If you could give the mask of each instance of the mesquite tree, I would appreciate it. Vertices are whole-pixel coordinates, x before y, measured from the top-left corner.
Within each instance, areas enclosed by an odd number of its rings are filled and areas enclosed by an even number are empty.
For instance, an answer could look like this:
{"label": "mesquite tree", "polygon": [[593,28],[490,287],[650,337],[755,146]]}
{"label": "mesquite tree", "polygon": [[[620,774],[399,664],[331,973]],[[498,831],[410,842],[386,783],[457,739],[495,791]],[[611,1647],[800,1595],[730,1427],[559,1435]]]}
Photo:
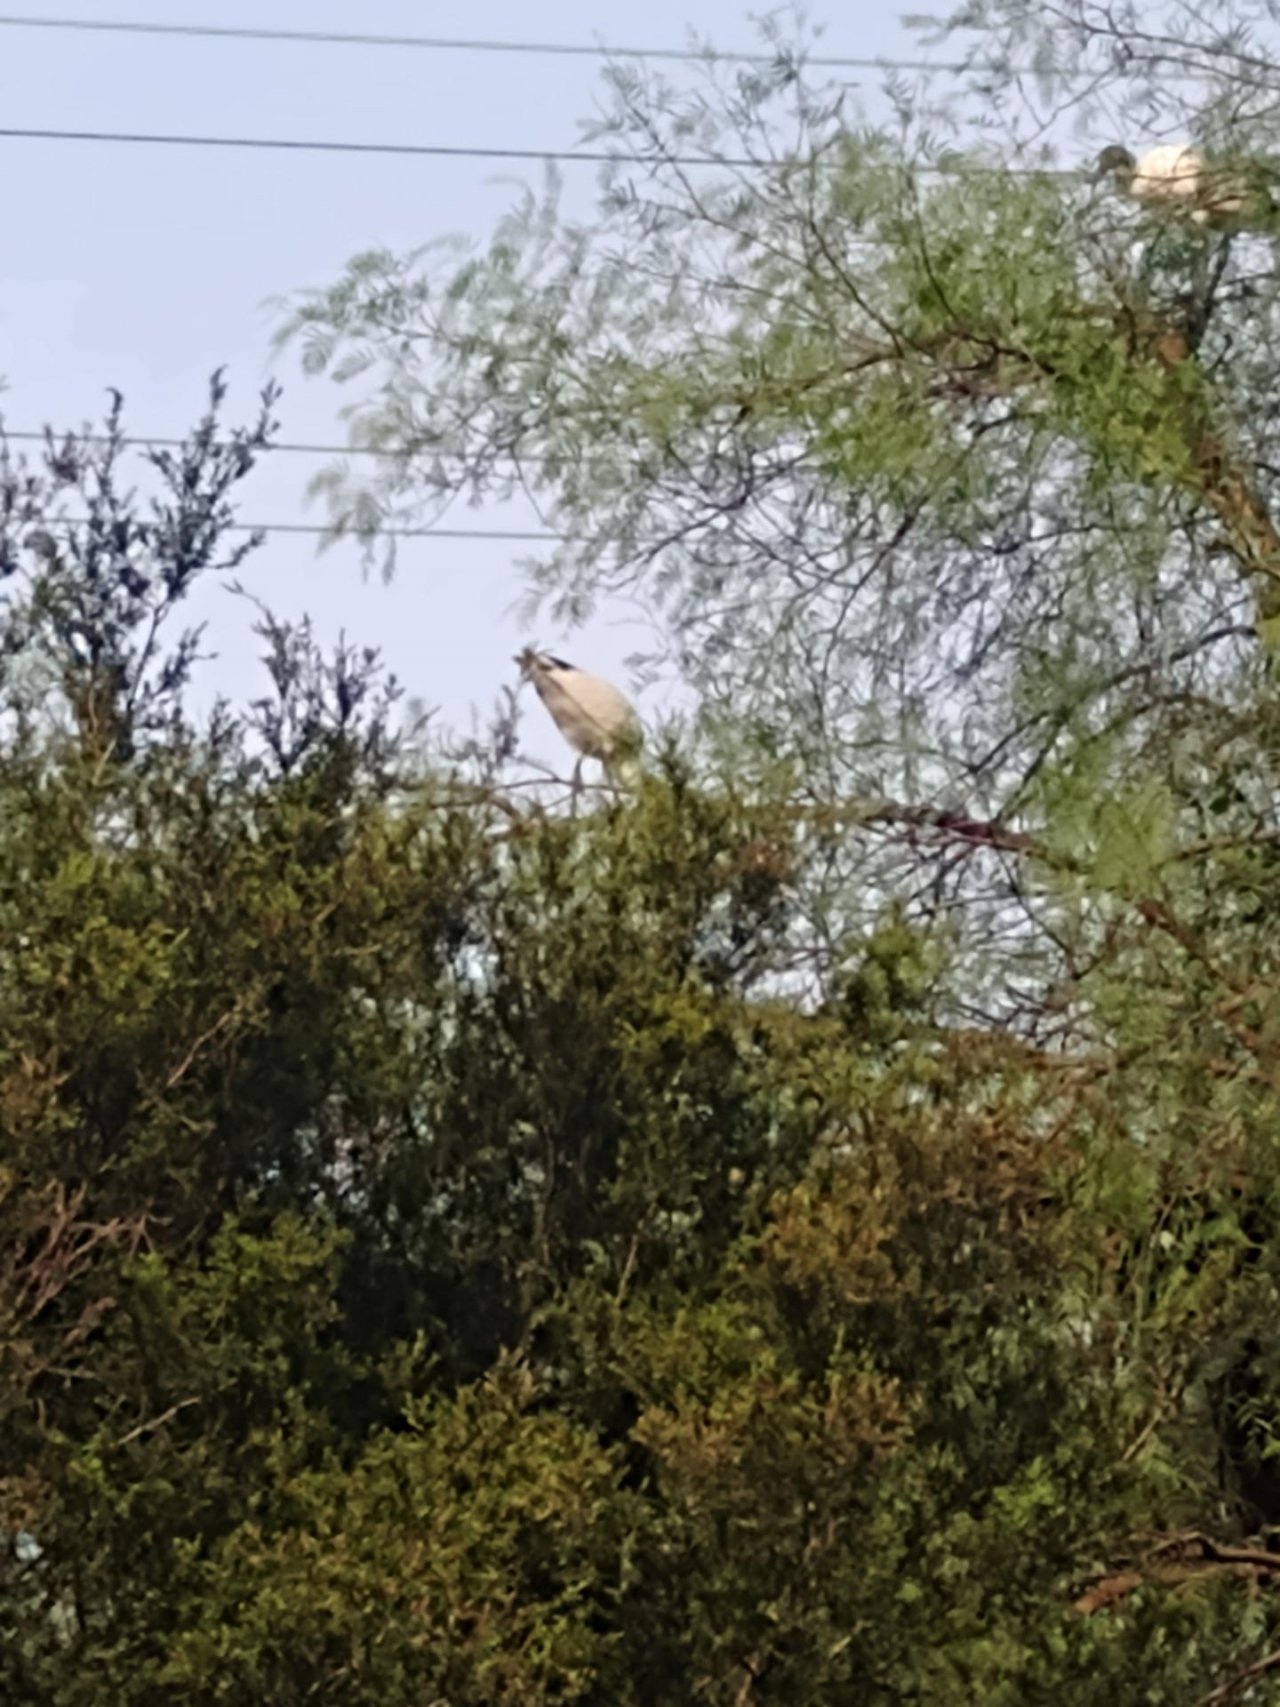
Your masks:
{"label": "mesquite tree", "polygon": [[[1246,38],[1181,41],[1102,15],[1012,5],[970,8],[961,19],[974,68],[947,103],[898,104],[892,124],[869,125],[780,42],[771,69],[716,64],[676,82],[623,64],[609,71],[610,106],[594,137],[616,149],[591,221],[561,216],[556,181],[516,206],[484,250],[362,256],[335,286],[300,297],[283,335],[303,340],[307,365],[357,385],[352,442],[388,453],[372,481],[335,469],[326,481],[337,526],[360,533],[454,497],[531,492],[564,541],[529,566],[533,585],[570,617],[612,591],[638,592],[662,615],[666,654],[698,690],[711,762],[788,785],[830,854],[813,928],[898,900],[945,930],[971,961],[962,1007],[1005,1025],[1060,1030],[1064,990],[1074,996],[1136,918],[1148,934],[1198,869],[1187,851],[1207,841],[1273,834],[1269,661],[1280,615],[1280,536],[1271,515],[1278,468],[1275,231],[1262,213],[1226,228],[1143,209],[1082,172],[1123,112],[1155,136],[1182,122],[1209,152],[1265,169],[1275,124]],[[1024,136],[1029,108],[1042,131],[1066,106],[1077,127],[1056,149]],[[1009,64],[1038,67],[1011,98]]]}

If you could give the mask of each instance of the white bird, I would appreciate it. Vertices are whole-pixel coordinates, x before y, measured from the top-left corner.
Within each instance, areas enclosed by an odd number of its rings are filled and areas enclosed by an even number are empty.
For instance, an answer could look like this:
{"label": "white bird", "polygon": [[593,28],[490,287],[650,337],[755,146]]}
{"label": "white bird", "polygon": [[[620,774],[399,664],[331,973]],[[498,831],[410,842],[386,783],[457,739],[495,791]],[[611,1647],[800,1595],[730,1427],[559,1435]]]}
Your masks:
{"label": "white bird", "polygon": [[530,680],[561,733],[579,755],[574,774],[575,791],[581,784],[582,758],[599,759],[611,780],[633,782],[638,772],[637,757],[643,734],[637,713],[623,694],[609,682],[550,654],[528,647],[516,657],[523,679]]}
{"label": "white bird", "polygon": [[1174,143],[1154,146],[1137,159],[1127,148],[1113,144],[1098,155],[1093,175],[1095,181],[1109,177],[1135,200],[1149,206],[1187,214],[1199,226],[1228,224],[1256,207],[1259,213],[1274,211],[1271,197],[1263,187],[1255,188],[1237,169],[1209,166],[1200,151],[1190,145]]}

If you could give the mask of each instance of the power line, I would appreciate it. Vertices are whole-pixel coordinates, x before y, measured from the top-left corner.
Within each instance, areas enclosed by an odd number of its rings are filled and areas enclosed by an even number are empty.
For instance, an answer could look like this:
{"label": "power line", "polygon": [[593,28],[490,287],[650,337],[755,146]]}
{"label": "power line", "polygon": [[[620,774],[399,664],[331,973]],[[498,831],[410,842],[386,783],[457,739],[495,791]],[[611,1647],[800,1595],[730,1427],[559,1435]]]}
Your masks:
{"label": "power line", "polygon": [[649,157],[598,150],[573,150],[395,143],[163,133],[146,133],[23,127],[2,127],[0,139],[128,144],[150,146],[168,146],[434,158],[482,159],[535,162],[551,160],[587,164],[630,163],[652,165],[735,167],[761,169],[769,162],[746,157],[703,155],[666,155]]}
{"label": "power line", "polygon": [[[347,444],[292,441],[272,441],[254,448],[254,455],[264,459],[275,454],[347,457],[369,457],[388,460],[428,459],[465,466],[469,460],[465,452],[424,445],[417,450],[405,451]],[[78,444],[105,444],[113,442],[126,449],[183,450],[191,444],[193,437],[125,435],[116,438],[105,432],[59,429],[52,432],[55,448],[68,439]],[[0,442],[47,444],[49,438],[44,431],[8,429],[0,419]],[[497,452],[497,460],[514,468],[520,465],[537,466],[551,460],[564,461],[541,453]],[[601,458],[583,458],[581,466],[617,466],[614,460]],[[210,447],[219,450],[233,449],[235,441],[215,438]]]}
{"label": "power line", "polygon": [[[778,55],[759,52],[612,46],[600,44],[438,37],[413,35],[190,24],[172,24],[124,20],[100,20],[2,15],[0,26],[56,31],[280,43],[396,48],[564,57],[619,58],[685,62],[720,62],[763,65],[777,64]],[[955,73],[996,68],[921,59],[878,59],[862,56],[801,55],[803,64],[825,69],[891,69]]]}
{"label": "power line", "polygon": [[573,536],[550,530],[499,529],[495,528],[473,529],[433,526],[418,527],[394,526],[379,527],[368,537],[352,531],[340,536],[331,528],[316,524],[286,522],[230,523],[228,531],[254,533],[300,535],[304,536],[359,539],[363,544],[365,537],[414,539],[421,538],[435,538],[452,541],[465,541],[531,543],[566,542],[573,543],[600,543],[605,536]]}
{"label": "power line", "polygon": [[[422,526],[389,525],[377,527],[364,534],[352,528],[338,533],[333,527],[320,524],[296,522],[237,522],[221,525],[217,531],[240,534],[290,535],[329,539],[336,543],[348,539],[362,544],[379,539],[436,539],[452,542],[601,545],[610,543],[614,537],[608,533],[576,534],[550,529],[461,528],[431,524]],[[30,524],[33,533],[52,527],[81,528],[99,525],[92,517],[63,515]],[[647,535],[639,542],[649,548],[664,543],[669,536],[662,534]],[[151,527],[155,523],[138,524]]]}
{"label": "power line", "polygon": [[[78,443],[117,443],[125,448],[185,449],[191,442],[191,437],[142,436],[124,435],[117,439],[105,432],[53,431],[55,445],[68,438]],[[254,449],[256,454],[267,455],[273,453],[323,455],[358,455],[390,458],[402,456],[402,452],[357,446],[323,443],[274,441]],[[9,429],[0,423],[0,441],[47,443],[45,431]],[[439,455],[445,460],[462,457],[460,452],[435,451],[425,446],[421,455]],[[233,440],[214,440],[212,449],[232,449]],[[524,460],[541,460],[533,457]]]}
{"label": "power line", "polygon": [[[612,58],[649,61],[777,65],[781,55],[711,47],[693,48],[647,47],[508,39],[458,38],[363,32],[346,32],[200,24],[172,24],[127,20],[102,20],[2,15],[0,26],[55,31],[313,45],[331,45],[559,57]],[[799,53],[795,56],[796,64],[820,69],[902,71],[955,75],[1042,76],[1044,67],[993,62]],[[1168,66],[1167,74],[1180,79],[1196,76],[1171,54],[1145,54],[1143,64]],[[1095,68],[1071,67],[1055,69],[1054,75],[1065,81],[1090,81],[1099,74]],[[1238,54],[1239,60],[1269,71],[1267,63]]]}
{"label": "power line", "polygon": [[[562,543],[595,544],[605,543],[609,536],[573,535],[550,530],[482,528],[468,529],[438,526],[411,527],[394,525],[379,527],[366,536],[354,531],[338,535],[330,526],[291,522],[230,522],[218,531],[245,534],[281,534],[331,538],[336,542],[345,537],[363,543],[369,538],[420,539],[433,538],[452,542],[471,541],[490,543]],[[52,517],[48,526],[83,527],[93,525],[90,518],[79,516]]]}
{"label": "power line", "polygon": [[[148,133],[24,127],[0,127],[0,139],[165,146],[361,155],[602,164],[628,164],[651,167],[711,167],[756,170],[777,169],[791,162],[733,155],[634,154],[602,150],[571,150],[347,141],[324,139],[271,138],[173,133]],[[919,172],[949,176],[998,176],[1072,179],[1085,175],[1080,169],[997,166],[921,166]]]}
{"label": "power line", "polygon": [[[346,32],[200,24],[170,24],[142,21],[0,15],[0,27],[123,35],[311,45],[329,45],[555,57],[610,58],[647,61],[777,65],[779,54],[702,48],[643,47],[511,39],[458,38],[363,32]],[[833,70],[902,71],[954,75],[1035,76],[1043,74],[1044,67],[993,62],[798,53],[795,60],[801,66]],[[1167,67],[1165,74],[1182,80],[1196,75],[1171,54],[1147,54],[1142,63]],[[1097,69],[1068,67],[1053,72],[1063,81],[1090,81],[1098,75]],[[1269,70],[1261,61],[1247,61]]]}

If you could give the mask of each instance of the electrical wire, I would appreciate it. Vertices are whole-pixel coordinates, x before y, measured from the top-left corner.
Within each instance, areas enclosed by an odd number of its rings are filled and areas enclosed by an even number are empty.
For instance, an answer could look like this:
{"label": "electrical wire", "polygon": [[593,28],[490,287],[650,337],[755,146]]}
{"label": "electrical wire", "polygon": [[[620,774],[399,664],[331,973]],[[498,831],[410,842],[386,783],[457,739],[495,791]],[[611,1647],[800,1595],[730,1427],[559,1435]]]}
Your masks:
{"label": "electrical wire", "polygon": [[568,151],[548,149],[254,137],[167,133],[149,133],[26,127],[1,127],[0,138],[21,140],[277,151],[287,152],[536,162],[552,160],[565,163],[596,164],[634,163],[647,165],[710,166],[761,169],[770,163],[746,157],[703,155],[664,155],[651,158],[599,150]]}
{"label": "electrical wire", "polygon": [[[391,33],[353,32],[203,24],[169,24],[146,21],[0,15],[0,27],[66,32],[309,45],[327,45],[498,54],[770,66],[778,64],[781,55],[708,46],[692,48],[646,47],[514,39],[455,38]],[[884,56],[836,55],[799,52],[794,59],[798,66],[832,70],[874,70],[957,75],[974,74],[1015,77],[1044,75],[1045,67],[1011,63]],[[1183,80],[1198,75],[1170,52],[1143,55],[1143,67],[1164,66],[1164,75]],[[1055,69],[1052,75],[1065,82],[1092,81],[1098,76],[1098,68],[1064,67]],[[1275,67],[1257,57],[1238,52],[1233,57],[1248,67],[1271,73]],[[1220,51],[1199,48],[1192,42],[1184,51]]]}
{"label": "electrical wire", "polygon": [[[590,544],[605,543],[609,536],[574,535],[550,530],[484,528],[468,529],[438,526],[411,527],[394,525],[376,528],[367,536],[353,531],[340,535],[324,525],[292,522],[231,522],[218,531],[242,534],[295,535],[353,540],[363,544],[370,539],[439,539],[452,542],[515,543],[567,543]],[[44,522],[30,524],[33,532],[53,527],[76,528],[91,526],[90,518],[79,516],[59,516]]]}
{"label": "electrical wire", "polygon": [[[441,37],[416,35],[118,20],[0,15],[0,27],[142,36],[317,45],[329,45],[562,57],[620,58],[660,61],[772,65],[778,63],[778,54],[711,49],[612,46],[601,44]],[[912,58],[803,54],[797,57],[802,65],[835,70],[891,70],[958,74],[975,71],[1014,75],[1031,74],[1031,69]],[[1070,76],[1082,77],[1093,73],[1069,72]]]}
{"label": "electrical wire", "polygon": [[[276,151],[284,152],[491,160],[656,167],[710,167],[752,170],[777,170],[792,164],[807,168],[809,160],[785,161],[733,155],[656,153],[649,155],[593,149],[566,150],[465,145],[368,142],[322,139],[272,138],[176,133],[149,133],[34,127],[0,127],[0,139]],[[921,166],[916,169],[929,175],[1074,179],[1088,175],[1081,169],[995,166]]]}
{"label": "electrical wire", "polygon": [[[254,447],[254,455],[264,459],[276,454],[342,457],[348,456],[395,460],[422,458],[445,463],[465,464],[469,460],[464,452],[425,446],[418,451],[409,453],[348,444],[313,442],[271,441]],[[184,450],[192,443],[192,437],[132,435],[122,435],[117,439],[104,432],[61,429],[51,433],[56,448],[68,439],[78,444],[104,444],[113,442],[126,449]],[[46,444],[49,438],[45,431],[8,429],[0,420],[0,446],[5,442]],[[550,460],[562,463],[563,457],[552,458],[532,452],[520,454],[496,452],[496,460],[513,468],[539,465]],[[576,467],[617,467],[616,458],[582,458]],[[209,448],[216,450],[233,449],[234,440],[214,439]]]}
{"label": "electrical wire", "polygon": [[[341,457],[367,457],[386,460],[403,460],[407,455],[401,451],[335,443],[272,441],[254,448],[254,455],[264,459],[276,454]],[[122,435],[117,439],[104,432],[61,429],[52,433],[55,448],[69,439],[75,443],[100,444],[116,442],[121,448],[147,450],[184,450],[191,442],[191,437],[132,435]],[[465,464],[468,460],[464,452],[426,446],[407,454],[410,461],[418,457],[447,464]],[[560,463],[563,459],[530,452],[519,455],[507,452],[498,454],[496,459],[505,468],[536,467],[552,459]],[[48,436],[45,431],[8,429],[0,419],[0,442],[47,444]],[[577,467],[617,467],[616,459],[585,457]],[[233,440],[214,439],[210,448],[220,450],[233,449]]]}
{"label": "electrical wire", "polygon": [[[255,449],[255,454],[354,455],[392,458],[400,456],[400,452],[340,444],[273,441]],[[130,435],[122,435],[116,442],[126,449],[184,449],[191,441],[191,437]],[[78,443],[112,443],[112,434],[82,431],[54,431],[53,438],[56,445],[68,437]],[[10,429],[0,423],[0,441],[47,443],[45,431]],[[445,461],[461,459],[461,453],[444,451],[436,452],[424,449],[423,455],[438,455]],[[214,440],[211,448],[222,450],[231,448],[232,440]],[[537,461],[542,459],[530,457],[521,460]]]}

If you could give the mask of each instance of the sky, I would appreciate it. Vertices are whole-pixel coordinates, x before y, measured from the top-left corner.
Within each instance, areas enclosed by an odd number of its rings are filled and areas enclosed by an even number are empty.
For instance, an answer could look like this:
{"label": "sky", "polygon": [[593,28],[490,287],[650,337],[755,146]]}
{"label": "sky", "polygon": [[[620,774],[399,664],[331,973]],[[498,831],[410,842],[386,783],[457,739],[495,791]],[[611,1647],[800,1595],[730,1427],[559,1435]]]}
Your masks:
{"label": "sky", "polygon": [[[74,427],[102,417],[109,385],[125,393],[127,430],[141,436],[180,436],[203,412],[210,372],[225,365],[232,385],[226,420],[248,421],[259,389],[274,374],[286,386],[279,410],[283,440],[339,444],[346,437],[337,413],[353,390],[303,378],[294,355],[272,353],[273,297],[335,280],[352,254],[376,246],[400,252],[448,232],[483,238],[514,197],[514,179],[538,182],[540,169],[465,159],[358,157],[20,140],[0,139],[6,167],[0,279],[0,412],[10,430]],[[0,26],[0,101],[6,126],[569,149],[600,98],[598,60],[400,48],[116,36]],[[624,658],[651,639],[631,606],[606,607],[583,631],[525,633],[514,609],[524,588],[514,557],[527,548],[488,542],[403,540],[393,582],[363,575],[357,546],[345,543],[318,557],[314,538],[275,535],[245,568],[245,583],[282,618],[310,614],[319,638],[376,646],[407,692],[462,729],[516,677],[511,654],[529,637],[627,685]],[[735,0],[654,0],[623,19],[600,0],[545,0],[540,6],[479,0],[462,9],[406,0],[19,0],[17,15],[667,47],[687,46],[690,28],[724,49],[759,47],[746,7]],[[209,586],[190,606],[216,656],[202,671],[198,694],[242,701],[263,688],[251,610],[222,586]],[[324,459],[274,454],[240,488],[240,515],[249,522],[323,521],[323,508],[304,505],[307,481]],[[822,51],[874,57],[920,53],[891,10],[863,3],[832,5]],[[566,211],[586,214],[594,188],[593,168],[566,166]],[[528,526],[527,518],[496,506],[457,515],[465,526]],[[525,727],[526,745],[540,757],[562,759],[558,736]],[[649,717],[664,707],[661,684],[639,702]],[[877,75],[871,72],[863,93],[874,112]]]}

